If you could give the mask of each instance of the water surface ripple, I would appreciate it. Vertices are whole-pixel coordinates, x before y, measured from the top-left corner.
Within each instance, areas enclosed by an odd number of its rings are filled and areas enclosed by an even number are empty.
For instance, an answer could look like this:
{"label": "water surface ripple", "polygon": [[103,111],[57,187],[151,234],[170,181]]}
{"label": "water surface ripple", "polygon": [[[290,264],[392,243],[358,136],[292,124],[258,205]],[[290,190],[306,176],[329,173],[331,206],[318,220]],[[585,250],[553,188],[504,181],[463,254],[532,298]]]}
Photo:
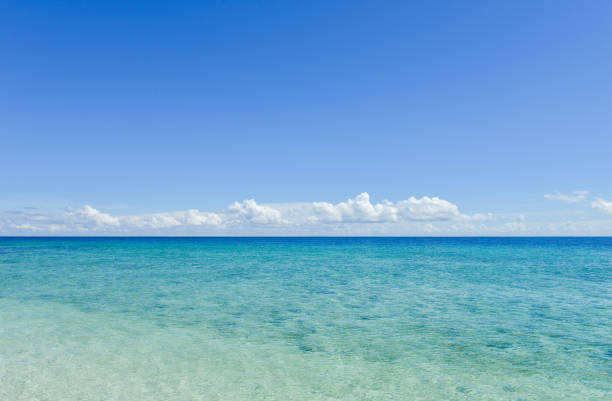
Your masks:
{"label": "water surface ripple", "polygon": [[0,400],[9,400],[567,400],[612,400],[612,238],[0,238]]}

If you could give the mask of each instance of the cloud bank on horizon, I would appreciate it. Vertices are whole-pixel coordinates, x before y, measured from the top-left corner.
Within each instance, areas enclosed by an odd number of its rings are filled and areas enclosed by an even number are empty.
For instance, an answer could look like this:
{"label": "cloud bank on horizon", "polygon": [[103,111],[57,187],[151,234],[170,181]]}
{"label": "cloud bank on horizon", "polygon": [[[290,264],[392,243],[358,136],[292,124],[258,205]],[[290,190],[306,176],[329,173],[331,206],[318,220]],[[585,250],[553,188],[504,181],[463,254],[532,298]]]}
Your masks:
{"label": "cloud bank on horizon", "polygon": [[469,215],[461,213],[455,204],[437,197],[411,198],[395,202],[385,201],[372,204],[369,194],[365,192],[345,201],[335,204],[324,202],[277,204],[258,204],[253,198],[233,203],[223,210],[212,212],[207,212],[196,209],[157,213],[129,215],[114,215],[102,212],[88,205],[75,210],[52,214],[47,213],[23,212],[5,214],[0,221],[0,228],[4,231],[19,231],[35,233],[47,232],[54,233],[103,233],[156,232],[171,230],[189,229],[190,233],[197,228],[210,231],[252,230],[305,228],[309,229],[353,223],[372,224],[390,224],[412,222],[436,222],[446,221],[469,222],[485,221],[493,218],[492,214],[479,214]]}
{"label": "cloud bank on horizon", "polygon": [[[253,198],[233,203],[223,210],[209,212],[196,209],[144,214],[118,215],[103,212],[89,205],[76,209],[57,212],[42,212],[37,210],[11,211],[0,214],[0,233],[12,235],[178,235],[230,235],[237,234],[260,235],[382,235],[386,234],[401,235],[467,235],[590,234],[605,235],[606,231],[612,234],[612,221],[604,219],[555,222],[528,222],[523,214],[462,213],[456,204],[438,197],[412,197],[394,202],[384,200],[374,204],[366,191],[341,203],[322,202],[271,204],[259,204]],[[588,191],[574,191],[571,195],[558,194],[546,194],[545,198],[574,203],[587,200]],[[593,210],[612,215],[612,201],[597,198],[589,204]]]}

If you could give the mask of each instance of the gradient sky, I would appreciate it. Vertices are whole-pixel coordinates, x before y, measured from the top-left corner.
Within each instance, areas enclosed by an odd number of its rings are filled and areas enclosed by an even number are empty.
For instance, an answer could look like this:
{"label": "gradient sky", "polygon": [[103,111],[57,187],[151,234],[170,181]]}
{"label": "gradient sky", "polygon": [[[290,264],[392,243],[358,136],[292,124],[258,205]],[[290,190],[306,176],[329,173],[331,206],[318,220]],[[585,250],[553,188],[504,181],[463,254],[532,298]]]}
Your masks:
{"label": "gradient sky", "polygon": [[[386,1],[178,1],[6,1],[0,4],[0,233],[112,232],[118,229],[111,218],[194,209],[222,214],[224,233],[284,233],[288,204],[326,202],[334,207],[367,191],[373,207],[388,198],[391,202],[437,197],[458,207],[459,213],[430,219],[410,209],[397,226],[393,216],[342,208],[342,212],[300,209],[301,217],[292,220],[290,233],[499,234],[612,234],[612,16],[612,1],[454,1],[432,2]],[[226,218],[229,204],[253,198],[258,205],[282,204],[280,220],[259,223],[236,209]],[[134,223],[125,232],[160,234],[170,227]],[[201,231],[182,220],[167,233],[214,233],[213,226]],[[112,220],[98,221],[82,208],[86,205]],[[314,215],[317,225],[304,228],[303,218]],[[31,222],[54,220],[54,230]],[[492,213],[492,219],[456,217]],[[472,225],[450,230],[451,222]]]}

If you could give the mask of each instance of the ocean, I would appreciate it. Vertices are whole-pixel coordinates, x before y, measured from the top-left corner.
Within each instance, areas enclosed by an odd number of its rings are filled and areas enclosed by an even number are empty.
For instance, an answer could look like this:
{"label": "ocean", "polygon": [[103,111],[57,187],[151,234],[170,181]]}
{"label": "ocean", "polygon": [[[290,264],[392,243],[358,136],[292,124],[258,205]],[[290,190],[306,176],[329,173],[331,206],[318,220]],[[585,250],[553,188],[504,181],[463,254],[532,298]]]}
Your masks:
{"label": "ocean", "polygon": [[0,400],[127,400],[356,400],[612,400],[612,238],[18,238],[0,237]]}

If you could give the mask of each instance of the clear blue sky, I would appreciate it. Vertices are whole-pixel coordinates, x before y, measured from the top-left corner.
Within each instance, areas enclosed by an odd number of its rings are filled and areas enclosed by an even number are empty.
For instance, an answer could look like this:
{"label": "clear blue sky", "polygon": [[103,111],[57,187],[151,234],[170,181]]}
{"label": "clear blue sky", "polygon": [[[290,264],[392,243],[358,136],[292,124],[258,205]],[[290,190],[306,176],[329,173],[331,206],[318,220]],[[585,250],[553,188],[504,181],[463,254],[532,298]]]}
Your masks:
{"label": "clear blue sky", "polygon": [[431,2],[389,1],[179,1],[3,1],[0,6],[0,208],[89,205],[114,213],[143,213],[189,209],[218,210],[237,200],[253,198],[259,203],[327,201],[336,204],[367,190],[374,201],[436,195],[457,205],[466,213],[541,213],[561,205],[543,196],[586,189],[592,198],[612,199],[612,1],[453,1]]}

